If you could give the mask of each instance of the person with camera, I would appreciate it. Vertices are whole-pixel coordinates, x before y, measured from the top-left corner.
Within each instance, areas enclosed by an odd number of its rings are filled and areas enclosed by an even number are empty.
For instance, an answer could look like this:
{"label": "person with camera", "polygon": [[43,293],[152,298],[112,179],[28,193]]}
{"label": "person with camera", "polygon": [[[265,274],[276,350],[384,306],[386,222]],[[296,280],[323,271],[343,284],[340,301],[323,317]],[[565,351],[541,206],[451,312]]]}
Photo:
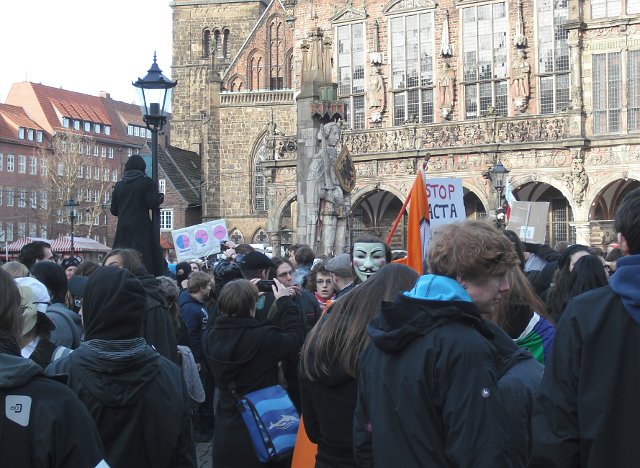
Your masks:
{"label": "person with camera", "polygon": [[[268,466],[272,468],[288,466],[287,462],[267,464],[260,463],[237,405],[237,400],[230,389],[235,388],[239,394],[245,395],[256,390],[278,384],[278,362],[301,348],[303,340],[303,326],[298,306],[291,297],[290,289],[275,278],[269,294],[275,299],[277,313],[270,323],[257,318],[257,302],[268,294],[260,294],[256,285],[262,279],[255,277],[249,281],[245,279],[232,281],[224,286],[218,299],[218,317],[214,326],[209,332],[203,346],[207,361],[213,372],[220,397],[216,404],[216,429],[214,433],[212,455],[215,468],[230,467],[240,467],[244,468]],[[261,260],[268,271],[265,260],[250,253],[245,256],[256,262],[249,265],[256,267]]]}

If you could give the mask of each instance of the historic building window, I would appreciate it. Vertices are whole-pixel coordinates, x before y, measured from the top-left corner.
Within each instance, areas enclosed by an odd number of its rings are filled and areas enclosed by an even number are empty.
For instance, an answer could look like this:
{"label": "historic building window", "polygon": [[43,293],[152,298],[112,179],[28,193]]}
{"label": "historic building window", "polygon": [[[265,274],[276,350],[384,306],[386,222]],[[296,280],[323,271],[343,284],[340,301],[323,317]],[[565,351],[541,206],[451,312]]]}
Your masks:
{"label": "historic building window", "polygon": [[597,134],[616,133],[621,131],[622,101],[622,88],[623,90],[621,56],[621,52],[612,52],[603,54],[596,54],[592,56],[592,69],[593,121],[593,133]]}
{"label": "historic building window", "polygon": [[284,89],[284,65],[283,61],[284,57],[283,44],[284,46],[283,29],[283,24],[279,17],[275,17],[270,26],[270,30],[269,65],[270,89],[275,90]]}
{"label": "historic building window", "polygon": [[210,57],[211,47],[211,32],[208,28],[203,31],[202,46],[202,54],[203,58],[208,58]]}
{"label": "historic building window", "polygon": [[463,54],[463,79],[465,110],[465,119],[471,119],[482,117],[492,112],[498,115],[506,115],[508,103],[507,56],[507,30],[506,3],[501,2],[490,4],[467,7],[462,10]]}
{"label": "historic building window", "polygon": [[257,90],[262,88],[263,71],[263,58],[258,53],[254,53],[249,60],[248,75],[249,89],[253,90]]}
{"label": "historic building window", "polygon": [[621,12],[621,0],[591,0],[591,15],[592,19],[604,18],[607,17],[620,16]]}
{"label": "historic building window", "polygon": [[160,209],[160,230],[173,230],[173,209]]}
{"label": "historic building window", "polygon": [[266,211],[266,181],[263,167],[260,161],[257,159],[254,168],[254,209],[257,211]]}
{"label": "historic building window", "polygon": [[364,67],[365,60],[364,27],[363,23],[341,25],[337,27],[337,52],[338,96],[346,102],[346,122],[352,129],[363,129],[365,125],[365,90]]}
{"label": "historic building window", "polygon": [[628,131],[640,131],[640,50],[628,51],[627,81],[628,97]]}
{"label": "historic building window", "polygon": [[223,58],[227,58],[229,53],[228,50],[229,45],[228,44],[229,36],[230,32],[228,29],[224,29],[223,32],[222,52],[222,56]]}
{"label": "historic building window", "polygon": [[434,93],[433,89],[434,81],[434,35],[433,12],[422,13],[392,18],[390,22],[391,40],[391,60],[393,100],[393,125],[402,125],[408,120],[417,120],[421,122],[430,123],[434,122]]}
{"label": "historic building window", "polygon": [[547,114],[565,110],[569,107],[570,93],[569,56],[568,41],[568,32],[564,27],[568,13],[568,0],[542,0],[537,4],[538,26],[538,47],[540,83],[540,113]]}

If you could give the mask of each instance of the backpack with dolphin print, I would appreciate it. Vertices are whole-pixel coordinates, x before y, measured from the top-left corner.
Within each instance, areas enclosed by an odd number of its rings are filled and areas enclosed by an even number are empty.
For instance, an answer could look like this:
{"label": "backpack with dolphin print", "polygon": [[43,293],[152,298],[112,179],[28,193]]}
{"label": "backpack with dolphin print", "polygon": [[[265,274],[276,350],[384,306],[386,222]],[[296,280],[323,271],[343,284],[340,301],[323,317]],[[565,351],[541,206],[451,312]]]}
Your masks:
{"label": "backpack with dolphin print", "polygon": [[237,405],[254,446],[258,459],[262,462],[276,462],[291,456],[295,445],[300,419],[299,415],[291,399],[285,389],[279,384],[254,391],[243,396],[238,393],[234,382],[230,387],[231,393],[237,400]]}

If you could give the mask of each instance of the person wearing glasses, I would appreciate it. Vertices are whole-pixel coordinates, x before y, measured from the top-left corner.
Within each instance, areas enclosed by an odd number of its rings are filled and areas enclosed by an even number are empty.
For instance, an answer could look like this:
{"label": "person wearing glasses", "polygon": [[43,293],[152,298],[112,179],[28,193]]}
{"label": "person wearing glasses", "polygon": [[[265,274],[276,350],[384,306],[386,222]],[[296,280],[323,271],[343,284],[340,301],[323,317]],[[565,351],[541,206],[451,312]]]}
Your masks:
{"label": "person wearing glasses", "polygon": [[[322,314],[322,310],[319,305],[313,294],[297,285],[294,281],[296,270],[288,259],[281,257],[275,257],[270,260],[274,263],[276,279],[282,283],[288,289],[291,296],[300,309],[304,327],[304,336],[310,331],[319,319]],[[296,408],[300,409],[300,391],[298,377],[299,353],[301,349],[298,349],[283,361],[283,367],[288,391]],[[268,316],[270,318],[276,315],[276,308],[273,304]]]}

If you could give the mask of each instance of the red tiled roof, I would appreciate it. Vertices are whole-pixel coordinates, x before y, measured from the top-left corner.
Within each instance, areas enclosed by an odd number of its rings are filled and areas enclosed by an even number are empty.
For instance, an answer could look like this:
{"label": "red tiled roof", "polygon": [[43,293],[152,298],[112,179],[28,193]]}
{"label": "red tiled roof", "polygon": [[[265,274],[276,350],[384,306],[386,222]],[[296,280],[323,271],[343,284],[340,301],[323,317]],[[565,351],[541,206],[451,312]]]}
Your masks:
{"label": "red tiled roof", "polygon": [[0,138],[11,140],[17,140],[18,138],[17,128],[20,127],[28,128],[36,130],[43,130],[41,126],[31,119],[29,117],[23,108],[6,104],[0,104]]}

